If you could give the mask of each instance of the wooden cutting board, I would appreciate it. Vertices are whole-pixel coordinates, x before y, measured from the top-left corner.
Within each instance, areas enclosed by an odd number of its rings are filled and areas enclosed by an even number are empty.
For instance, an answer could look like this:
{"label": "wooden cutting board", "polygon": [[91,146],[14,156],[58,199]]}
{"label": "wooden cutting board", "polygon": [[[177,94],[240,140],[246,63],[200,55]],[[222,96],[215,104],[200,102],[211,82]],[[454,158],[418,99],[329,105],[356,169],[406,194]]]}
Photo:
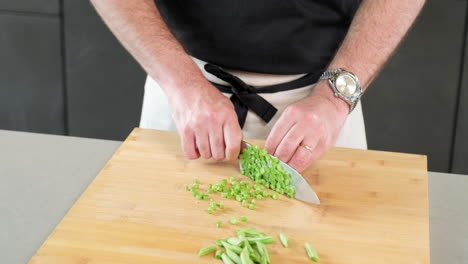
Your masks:
{"label": "wooden cutting board", "polygon": [[[200,248],[212,245],[216,239],[235,235],[234,229],[241,227],[256,227],[261,231],[274,236],[283,231],[290,239],[290,248],[283,248],[279,242],[268,246],[271,253],[272,263],[313,263],[306,256],[303,244],[309,242],[316,247],[323,263],[343,264],[356,263],[362,264],[395,263],[429,264],[429,241],[426,157],[419,155],[334,148],[305,172],[305,176],[317,192],[323,204],[317,206],[282,197],[278,200],[260,200],[255,211],[241,207],[238,202],[212,194],[211,198],[217,201],[224,201],[226,208],[211,215],[206,212],[209,201],[198,201],[185,188],[185,184],[191,184],[196,177],[200,180],[202,188],[231,176],[242,177],[236,164],[198,160],[188,161],[182,155],[178,136],[174,133],[139,129],[135,129],[29,262],[33,264],[48,263],[98,264],[157,263],[222,263],[211,256],[198,257],[197,253]],[[230,217],[248,216],[249,221],[235,226],[228,223]],[[222,228],[216,228],[216,221],[224,221]]]}

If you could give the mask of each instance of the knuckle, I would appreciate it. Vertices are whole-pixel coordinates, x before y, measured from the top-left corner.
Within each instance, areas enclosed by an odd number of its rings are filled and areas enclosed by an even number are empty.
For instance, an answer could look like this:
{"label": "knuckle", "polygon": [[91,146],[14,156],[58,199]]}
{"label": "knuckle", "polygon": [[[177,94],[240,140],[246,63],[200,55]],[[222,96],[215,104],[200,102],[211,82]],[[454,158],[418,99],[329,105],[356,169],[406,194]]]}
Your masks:
{"label": "knuckle", "polygon": [[218,117],[217,113],[214,111],[208,111],[207,113],[206,111],[204,115],[206,120],[211,123],[216,122],[217,122],[219,118]]}
{"label": "knuckle", "polygon": [[281,160],[286,162],[287,160],[289,151],[285,148],[283,148],[279,150],[278,151],[276,156]]}
{"label": "knuckle", "polygon": [[304,119],[305,121],[310,124],[311,123],[317,123],[320,119],[318,115],[314,112],[307,112],[306,114],[305,112]]}
{"label": "knuckle", "polygon": [[294,115],[298,113],[298,108],[295,104],[291,104],[293,105],[288,106],[286,110],[285,111],[287,114]]}
{"label": "knuckle", "polygon": [[188,153],[186,153],[186,157],[190,160],[193,160],[198,158],[199,156],[194,153],[190,152]]}
{"label": "knuckle", "polygon": [[235,144],[231,144],[227,146],[226,147],[226,152],[231,154],[235,154],[233,153],[236,152],[239,148],[234,145]]}
{"label": "knuckle", "polygon": [[222,160],[224,159],[224,155],[223,152],[218,152],[220,153],[217,153],[213,155],[213,159],[217,160],[218,161]]}
{"label": "knuckle", "polygon": [[192,134],[192,130],[191,127],[186,125],[187,126],[183,126],[182,131],[182,132],[184,136],[188,136]]}
{"label": "knuckle", "polygon": [[192,119],[189,124],[188,127],[193,130],[198,130],[202,128],[202,123],[203,125],[202,119],[198,117],[196,117]]}

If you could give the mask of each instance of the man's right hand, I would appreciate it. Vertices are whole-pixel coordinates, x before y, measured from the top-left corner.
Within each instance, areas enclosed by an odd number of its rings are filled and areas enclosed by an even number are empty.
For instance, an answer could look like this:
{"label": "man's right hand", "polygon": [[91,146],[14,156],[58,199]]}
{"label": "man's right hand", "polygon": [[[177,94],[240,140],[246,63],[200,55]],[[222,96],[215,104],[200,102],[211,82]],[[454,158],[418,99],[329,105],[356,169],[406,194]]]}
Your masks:
{"label": "man's right hand", "polygon": [[183,150],[189,159],[203,158],[226,159],[233,159],[238,157],[242,138],[242,134],[233,105],[221,92],[207,81],[198,68],[173,35],[162,18],[153,0],[124,1],[116,0],[91,0],[96,9],[113,32],[120,41],[136,59],[144,69],[163,89],[170,102],[173,116],[181,137]]}
{"label": "man's right hand", "polygon": [[[207,81],[204,80],[199,82],[190,84],[190,89],[182,89],[190,92],[176,94],[172,94],[169,98],[172,110],[172,115],[174,119],[181,137],[182,147],[187,158],[192,159],[196,159],[200,157],[207,159],[212,158],[216,160],[230,159],[236,159],[239,155],[242,137],[242,132],[233,105],[230,100],[226,97]],[[181,89],[169,89],[175,91]]]}

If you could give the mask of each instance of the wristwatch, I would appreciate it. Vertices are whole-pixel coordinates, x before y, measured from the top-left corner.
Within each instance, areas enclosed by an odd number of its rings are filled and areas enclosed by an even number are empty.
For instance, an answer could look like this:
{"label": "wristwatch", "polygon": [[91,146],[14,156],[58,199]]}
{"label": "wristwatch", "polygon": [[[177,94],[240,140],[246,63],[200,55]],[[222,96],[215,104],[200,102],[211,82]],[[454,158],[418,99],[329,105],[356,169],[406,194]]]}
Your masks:
{"label": "wristwatch", "polygon": [[320,76],[320,80],[328,80],[328,82],[332,88],[335,96],[340,98],[345,101],[350,105],[350,114],[359,101],[362,95],[362,89],[358,78],[352,73],[340,68],[341,69],[335,69],[327,70]]}

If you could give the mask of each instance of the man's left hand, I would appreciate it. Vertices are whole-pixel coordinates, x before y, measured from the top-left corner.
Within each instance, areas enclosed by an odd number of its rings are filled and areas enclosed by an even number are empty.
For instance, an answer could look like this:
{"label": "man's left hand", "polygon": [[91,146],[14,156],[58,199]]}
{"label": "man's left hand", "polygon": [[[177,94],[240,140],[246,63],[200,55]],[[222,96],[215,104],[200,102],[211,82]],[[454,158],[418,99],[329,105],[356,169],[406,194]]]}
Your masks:
{"label": "man's left hand", "polygon": [[310,96],[287,107],[273,128],[266,141],[265,147],[269,153],[277,157],[291,166],[301,173],[304,170],[327,151],[335,142],[344,123],[349,112],[349,105],[344,101],[334,96],[332,91],[327,82],[321,81],[316,86]]}

